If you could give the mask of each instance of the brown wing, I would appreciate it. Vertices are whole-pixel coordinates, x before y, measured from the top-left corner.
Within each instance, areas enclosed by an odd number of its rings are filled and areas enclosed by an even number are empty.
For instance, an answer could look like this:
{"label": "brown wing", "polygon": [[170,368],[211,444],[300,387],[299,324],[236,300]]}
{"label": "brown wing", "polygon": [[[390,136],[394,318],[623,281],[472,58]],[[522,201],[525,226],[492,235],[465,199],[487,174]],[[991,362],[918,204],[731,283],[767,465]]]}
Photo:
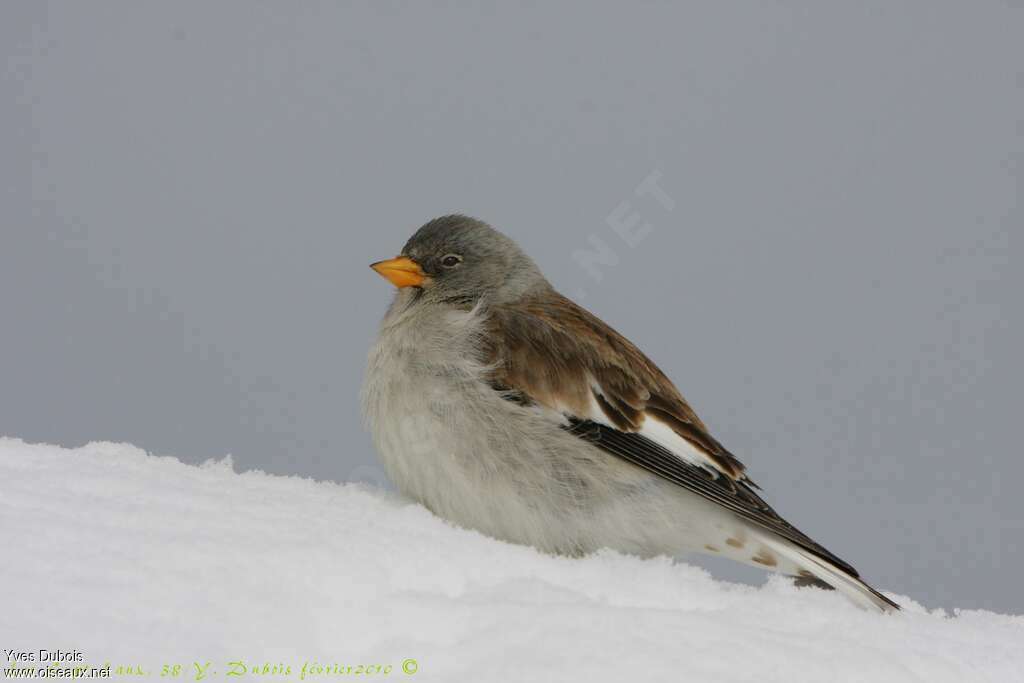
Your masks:
{"label": "brown wing", "polygon": [[[560,296],[551,300],[529,301],[491,309],[489,342],[490,360],[494,368],[493,385],[508,398],[526,405],[538,404],[562,412],[568,420],[564,429],[610,454],[630,462],[707,499],[841,567],[856,578],[856,570],[787,522],[754,491],[757,485],[744,474],[744,466],[714,438],[665,375],[630,342],[584,309]],[[642,434],[645,420],[657,420],[670,426],[675,433],[707,456],[708,462],[696,463]],[[595,401],[601,414],[593,414]]]}
{"label": "brown wing", "polygon": [[497,386],[509,388],[528,396],[532,401],[580,419],[606,423],[623,432],[643,432],[656,424],[665,427],[691,445],[707,467],[734,480],[746,480],[743,464],[710,435],[706,427],[668,378],[633,344],[591,313],[559,294],[493,307],[489,320],[490,360],[495,366],[494,381]]}

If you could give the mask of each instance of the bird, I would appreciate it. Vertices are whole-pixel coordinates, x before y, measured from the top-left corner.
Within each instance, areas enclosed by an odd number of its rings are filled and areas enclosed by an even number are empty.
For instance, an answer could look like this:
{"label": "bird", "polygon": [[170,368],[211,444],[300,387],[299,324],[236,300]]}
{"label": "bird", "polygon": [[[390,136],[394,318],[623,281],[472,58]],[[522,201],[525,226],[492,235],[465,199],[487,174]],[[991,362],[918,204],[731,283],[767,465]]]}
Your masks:
{"label": "bird", "polygon": [[673,383],[637,346],[589,311],[558,292],[526,253],[509,237],[476,218],[455,214],[432,219],[413,233],[397,257],[372,263],[370,267],[397,287],[369,354],[361,395],[363,418],[388,477],[401,493],[450,523],[551,554],[579,557],[607,548],[642,557],[704,553],[791,576],[797,585],[836,589],[862,608],[888,614],[900,606],[864,582],[853,567],[786,521],[765,501],[740,460],[716,440]]}

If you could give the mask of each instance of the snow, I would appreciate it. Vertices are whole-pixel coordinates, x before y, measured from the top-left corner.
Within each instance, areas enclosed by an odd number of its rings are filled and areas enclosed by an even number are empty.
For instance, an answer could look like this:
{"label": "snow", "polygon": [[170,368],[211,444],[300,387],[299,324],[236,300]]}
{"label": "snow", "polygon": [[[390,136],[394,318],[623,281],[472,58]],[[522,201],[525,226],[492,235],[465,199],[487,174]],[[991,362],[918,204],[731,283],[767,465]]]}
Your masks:
{"label": "snow", "polygon": [[[74,450],[0,438],[0,524],[5,550],[0,567],[0,648],[37,652],[41,648],[82,651],[84,662],[139,667],[154,678],[180,663],[179,680],[196,680],[196,661],[208,680],[333,680],[381,678],[423,681],[1024,681],[1024,618],[979,611],[933,612],[900,595],[905,611],[892,617],[860,611],[834,592],[796,588],[781,578],[755,588],[716,581],[706,571],[667,558],[644,560],[607,551],[582,559],[553,557],[450,526],[421,507],[367,486],[233,471],[230,458],[195,467],[124,444],[94,443]],[[390,674],[314,674],[313,665],[391,664]]]}

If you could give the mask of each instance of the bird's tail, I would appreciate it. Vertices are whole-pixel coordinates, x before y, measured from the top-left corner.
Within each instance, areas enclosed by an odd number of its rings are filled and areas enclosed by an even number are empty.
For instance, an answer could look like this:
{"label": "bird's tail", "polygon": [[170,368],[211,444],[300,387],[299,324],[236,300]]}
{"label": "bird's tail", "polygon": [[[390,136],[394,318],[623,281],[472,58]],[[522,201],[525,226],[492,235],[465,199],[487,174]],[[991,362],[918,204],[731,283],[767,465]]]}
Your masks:
{"label": "bird's tail", "polygon": [[760,539],[762,543],[800,568],[844,594],[850,600],[862,608],[886,613],[898,611],[900,606],[880,593],[853,574],[804,548],[781,538],[766,535]]}

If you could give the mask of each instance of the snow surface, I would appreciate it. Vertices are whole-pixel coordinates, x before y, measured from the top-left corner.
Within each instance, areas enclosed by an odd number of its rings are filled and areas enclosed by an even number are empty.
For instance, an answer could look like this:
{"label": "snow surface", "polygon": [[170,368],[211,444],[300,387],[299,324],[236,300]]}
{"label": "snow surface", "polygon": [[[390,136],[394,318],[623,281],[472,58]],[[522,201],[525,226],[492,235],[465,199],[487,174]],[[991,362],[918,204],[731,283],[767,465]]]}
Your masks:
{"label": "snow surface", "polygon": [[[203,681],[290,680],[320,680],[379,678],[424,681],[1024,681],[1024,618],[981,611],[931,612],[900,595],[905,612],[889,617],[858,610],[836,593],[795,587],[777,578],[758,588],[714,581],[704,570],[665,559],[643,560],[607,551],[584,559],[557,558],[450,526],[421,507],[364,486],[233,471],[230,459],[195,467],[124,444],[95,443],[73,450],[0,438],[0,526],[5,548],[0,568],[0,649],[79,649],[87,663],[132,665],[163,681],[163,665],[183,665],[177,680],[195,680],[194,662],[211,664]],[[366,675],[312,673],[311,664],[392,664],[391,673]],[[252,666],[291,667],[291,675],[253,675]],[[415,659],[416,674],[402,672],[403,662]]]}

